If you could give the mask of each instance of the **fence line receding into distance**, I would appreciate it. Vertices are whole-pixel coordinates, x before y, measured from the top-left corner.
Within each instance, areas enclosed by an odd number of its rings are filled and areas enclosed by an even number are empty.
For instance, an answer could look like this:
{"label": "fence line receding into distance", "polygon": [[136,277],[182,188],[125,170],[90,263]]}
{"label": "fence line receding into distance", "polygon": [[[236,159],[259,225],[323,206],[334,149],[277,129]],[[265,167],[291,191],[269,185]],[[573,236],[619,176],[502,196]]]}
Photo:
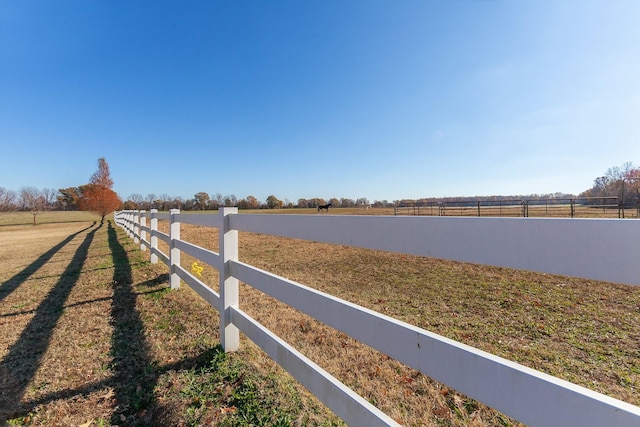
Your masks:
{"label": "fence line receding into distance", "polygon": [[[221,344],[227,352],[239,347],[239,331],[246,335],[349,425],[360,426],[398,425],[396,422],[241,310],[238,291],[239,280],[456,390],[531,426],[621,426],[640,425],[640,407],[615,399],[400,321],[241,262],[238,258],[238,231],[242,231],[446,259],[636,285],[640,285],[640,265],[637,261],[640,222],[611,219],[514,218],[292,215],[238,214],[237,208],[224,208],[216,214],[186,214],[176,210],[167,213],[136,211],[115,212],[115,220],[144,250],[149,249],[152,262],[162,261],[169,266],[171,287],[177,289],[183,280],[220,313]],[[219,254],[180,239],[180,223],[219,228]],[[179,264],[182,251],[219,270],[218,285],[203,283]],[[169,235],[158,231],[158,220],[169,221]],[[169,255],[159,251],[158,238],[169,244]]]}

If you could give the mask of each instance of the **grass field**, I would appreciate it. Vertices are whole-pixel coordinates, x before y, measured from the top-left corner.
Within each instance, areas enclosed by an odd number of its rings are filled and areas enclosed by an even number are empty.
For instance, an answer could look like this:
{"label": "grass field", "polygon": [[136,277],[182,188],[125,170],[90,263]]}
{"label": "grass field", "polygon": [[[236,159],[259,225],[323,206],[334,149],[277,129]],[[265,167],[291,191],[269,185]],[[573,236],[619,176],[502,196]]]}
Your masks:
{"label": "grass field", "polygon": [[54,425],[59,426],[162,425],[330,425],[338,423],[337,419],[269,361],[264,361],[255,348],[246,346],[238,353],[227,355],[219,349],[218,315],[193,292],[186,287],[178,292],[168,292],[166,269],[148,263],[133,243],[109,222],[89,221],[0,227],[0,344],[0,425]]}
{"label": "grass field", "polygon": [[[240,352],[225,356],[218,347],[218,314],[185,285],[178,291],[166,291],[166,268],[149,264],[128,238],[109,224],[86,222],[0,228],[1,248],[0,325],[0,407],[13,423],[92,425],[242,425],[243,416],[257,425],[332,425],[340,422],[244,337]],[[240,233],[240,259],[288,278],[427,329],[636,405],[640,404],[640,288],[633,287],[294,240]],[[241,307],[290,343],[404,425],[515,425],[514,421],[466,397],[243,285],[241,291]],[[217,231],[183,224],[182,238],[217,251]],[[206,266],[202,278],[208,283],[217,283],[217,272]],[[193,260],[183,254],[182,266],[189,268]]]}
{"label": "grass field", "polygon": [[[99,220],[100,217],[92,213],[80,211],[45,211],[36,216],[36,220],[37,224],[65,223],[74,222],[81,222]],[[0,212],[0,226],[17,225],[33,225],[33,216],[28,212]]]}

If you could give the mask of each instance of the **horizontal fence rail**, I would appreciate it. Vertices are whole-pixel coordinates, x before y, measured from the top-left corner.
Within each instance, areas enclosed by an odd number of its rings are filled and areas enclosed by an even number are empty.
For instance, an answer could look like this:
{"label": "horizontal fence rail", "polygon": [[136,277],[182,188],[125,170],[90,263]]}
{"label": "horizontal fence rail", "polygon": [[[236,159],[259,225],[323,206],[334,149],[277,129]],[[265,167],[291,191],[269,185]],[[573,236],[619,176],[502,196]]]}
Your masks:
{"label": "horizontal fence rail", "polygon": [[[345,421],[351,425],[398,425],[394,421],[239,309],[237,284],[241,281],[435,379],[528,425],[619,426],[640,425],[640,408],[419,328],[241,262],[237,252],[238,230],[336,244],[580,277],[640,286],[640,263],[636,263],[640,236],[640,222],[619,220],[431,217],[279,215],[237,214],[237,209],[224,209],[218,214],[182,214],[177,211],[166,214],[126,211],[114,213],[115,221],[145,248],[168,260],[171,288],[178,288],[180,278],[220,312],[222,345],[227,352],[237,349],[240,330]],[[219,254],[180,239],[180,223],[220,228]],[[219,293],[180,266],[180,250],[220,271]],[[154,235],[167,241],[171,249],[168,257],[153,246]],[[157,232],[158,218],[168,218],[170,235]]]}

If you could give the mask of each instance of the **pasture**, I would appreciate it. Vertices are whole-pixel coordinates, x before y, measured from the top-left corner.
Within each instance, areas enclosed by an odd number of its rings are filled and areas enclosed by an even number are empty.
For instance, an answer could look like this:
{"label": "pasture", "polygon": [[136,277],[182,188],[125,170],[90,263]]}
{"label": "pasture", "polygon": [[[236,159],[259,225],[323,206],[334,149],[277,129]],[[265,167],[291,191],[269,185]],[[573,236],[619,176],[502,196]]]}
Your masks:
{"label": "pasture", "polygon": [[[144,253],[110,223],[49,223],[34,227],[0,227],[2,246],[0,279],[0,371],[1,407],[12,422],[99,425],[165,423],[240,425],[239,414],[253,414],[266,425],[318,425],[340,423],[245,338],[238,353],[225,355],[218,349],[218,315],[186,286],[177,291],[166,291],[166,269],[148,263]],[[640,404],[638,385],[640,378],[640,288],[318,243],[240,233],[240,259],[264,269],[407,322],[636,405]],[[324,368],[404,425],[513,425],[514,421],[429,379],[248,287],[242,287],[242,308]],[[182,237],[216,251],[217,230],[194,226],[183,226]],[[206,283],[217,284],[217,272],[206,266],[201,275]],[[181,264],[189,269],[193,261],[186,255]]]}

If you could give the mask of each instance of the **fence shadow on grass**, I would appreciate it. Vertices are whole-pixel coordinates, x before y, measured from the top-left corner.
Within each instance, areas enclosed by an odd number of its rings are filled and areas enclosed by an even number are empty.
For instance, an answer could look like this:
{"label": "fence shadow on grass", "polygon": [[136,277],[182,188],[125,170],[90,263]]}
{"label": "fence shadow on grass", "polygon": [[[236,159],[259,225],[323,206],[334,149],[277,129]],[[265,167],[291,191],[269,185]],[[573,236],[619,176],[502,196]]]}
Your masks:
{"label": "fence shadow on grass", "polygon": [[158,374],[156,367],[151,361],[149,347],[144,334],[144,324],[136,307],[137,294],[134,290],[133,284],[132,269],[127,252],[118,239],[116,231],[110,220],[108,226],[108,240],[114,265],[113,282],[113,295],[111,312],[112,334],[112,344],[111,348],[114,396],[117,403],[117,411],[112,414],[112,422],[116,424],[124,422],[128,425],[148,424],[152,415],[151,407],[155,406],[154,388],[157,382]]}
{"label": "fence shadow on grass", "polygon": [[[155,400],[154,389],[159,377],[167,372],[202,368],[208,365],[214,354],[224,351],[219,347],[205,350],[200,354],[190,358],[184,358],[170,364],[159,365],[151,359],[149,347],[144,335],[144,323],[136,307],[137,296],[163,291],[167,288],[138,292],[136,290],[155,287],[168,281],[168,274],[162,274],[134,286],[132,266],[125,248],[120,243],[115,229],[109,220],[107,226],[108,244],[114,265],[111,313],[112,338],[111,363],[112,376],[101,381],[86,383],[74,388],[56,391],[20,403],[28,383],[38,369],[40,359],[46,350],[47,343],[42,336],[34,338],[29,335],[39,335],[39,328],[48,329],[49,338],[65,306],[66,298],[82,270],[82,262],[86,257],[88,248],[98,227],[89,233],[60,280],[65,282],[54,292],[56,297],[47,298],[49,307],[44,303],[36,309],[34,317],[10,352],[0,363],[0,425],[4,420],[24,416],[38,407],[55,401],[88,396],[98,390],[113,389],[116,408],[111,420],[114,425],[164,425],[167,420],[164,408]],[[26,370],[16,377],[17,369],[22,366]],[[45,312],[58,315],[43,319]],[[95,301],[91,300],[74,304],[88,304]],[[29,353],[26,358],[20,358]]]}
{"label": "fence shadow on grass", "polygon": [[32,275],[48,262],[53,256],[78,235],[90,229],[95,226],[97,222],[95,220],[93,224],[77,232],[70,235],[36,259],[36,260],[21,271],[0,285],[0,302],[14,291]]}
{"label": "fence shadow on grass", "polygon": [[[79,278],[95,233],[102,227],[102,223],[96,228],[95,223],[90,227],[72,235],[40,257],[20,274],[32,274],[75,236],[95,226],[85,237],[57,282],[35,311],[34,316],[24,329],[15,343],[0,362],[0,420],[22,409],[20,403],[25,393],[27,387],[39,368],[43,356],[47,350],[56,325],[64,311],[65,303]],[[18,281],[18,285],[12,285],[15,289],[22,281]]]}

